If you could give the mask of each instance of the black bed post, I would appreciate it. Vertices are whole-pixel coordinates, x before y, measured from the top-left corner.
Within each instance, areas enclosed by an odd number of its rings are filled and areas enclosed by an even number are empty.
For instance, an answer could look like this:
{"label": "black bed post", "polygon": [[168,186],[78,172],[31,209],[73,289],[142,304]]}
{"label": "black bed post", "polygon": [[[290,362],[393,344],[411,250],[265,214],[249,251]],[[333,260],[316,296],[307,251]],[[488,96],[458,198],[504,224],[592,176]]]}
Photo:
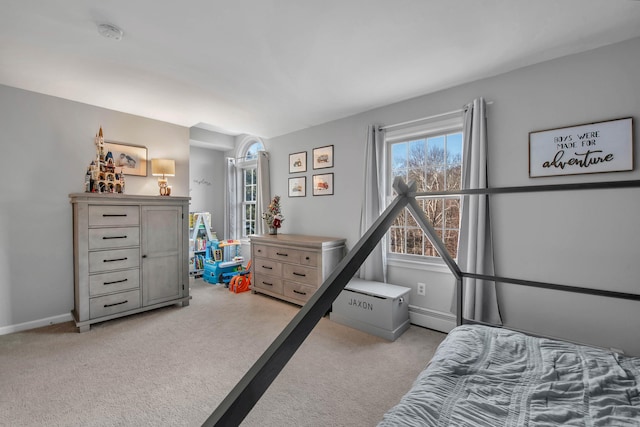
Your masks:
{"label": "black bed post", "polygon": [[457,293],[456,302],[456,326],[460,326],[464,323],[463,312],[463,289],[464,289],[462,276],[456,279],[456,289]]}

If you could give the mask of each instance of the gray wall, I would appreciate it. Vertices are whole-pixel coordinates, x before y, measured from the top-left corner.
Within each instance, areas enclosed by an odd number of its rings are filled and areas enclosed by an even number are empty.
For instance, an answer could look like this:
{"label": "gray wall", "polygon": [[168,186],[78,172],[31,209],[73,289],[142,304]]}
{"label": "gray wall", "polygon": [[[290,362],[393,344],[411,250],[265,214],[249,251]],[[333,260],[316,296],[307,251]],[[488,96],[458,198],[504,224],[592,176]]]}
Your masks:
{"label": "gray wall", "polygon": [[[638,135],[640,100],[640,38],[548,62],[417,98],[265,141],[271,156],[271,193],[281,195],[283,212],[286,218],[281,232],[347,237],[350,248],[357,241],[360,210],[366,126],[370,124],[391,124],[458,109],[474,98],[482,96],[495,103],[489,106],[489,181],[491,186],[504,186],[640,179],[640,171],[591,175],[530,179],[528,175],[528,132],[633,116],[634,135]],[[638,293],[640,228],[635,220],[640,207],[640,190],[620,190],[497,196],[492,199],[497,275]],[[505,322],[512,327],[620,349],[640,355],[640,342],[637,338],[640,316],[637,303],[502,286],[498,290]],[[300,175],[307,176],[307,198],[287,198],[288,160],[289,153],[307,150],[310,157],[313,147],[334,144],[335,168],[321,171],[335,173],[335,196],[311,197],[312,168]],[[390,268],[390,282],[415,289],[417,281],[428,283],[426,298],[411,293],[412,316],[449,318],[453,279],[448,273],[423,271],[405,265]],[[633,151],[638,152],[637,136]]]}
{"label": "gray wall", "polygon": [[223,238],[224,224],[224,184],[225,156],[223,151],[190,146],[189,195],[191,196],[190,209],[191,212],[211,212],[211,217],[212,229],[216,232],[219,238]]}
{"label": "gray wall", "polygon": [[[176,176],[168,179],[174,195],[188,196],[189,164],[188,128],[178,126],[0,85],[0,133],[2,152],[0,156],[0,171],[2,191],[0,201],[0,333],[68,319],[73,303],[72,212],[68,194],[83,191],[84,174],[95,153],[93,139],[101,125],[106,139],[147,146],[149,158],[171,158],[176,160]],[[150,171],[147,177],[126,176],[126,194],[158,194],[157,178],[150,175]]]}
{"label": "gray wall", "polygon": [[[358,239],[365,132],[368,124],[390,124],[458,109],[480,95],[495,103],[489,107],[490,185],[497,186],[640,179],[640,172],[537,179],[528,179],[528,132],[634,115],[634,134],[638,136],[640,97],[640,39],[633,40],[533,66],[264,141],[271,154],[271,193],[281,195],[285,221],[281,232],[346,237],[350,248]],[[82,190],[83,174],[94,153],[92,139],[101,124],[108,139],[147,145],[150,157],[171,157],[177,160],[177,176],[170,180],[175,195],[189,195],[189,129],[7,87],[0,86],[1,173],[3,190],[0,205],[0,333],[12,330],[12,325],[27,324],[37,327],[40,320],[65,318],[73,306],[71,211],[67,195]],[[501,196],[493,198],[497,272],[501,275],[637,293],[640,264],[637,260],[640,229],[634,219],[640,203],[639,190],[623,190]],[[637,333],[640,317],[636,303],[503,287],[499,289],[505,323],[519,328],[614,347],[640,355]],[[390,282],[415,288],[418,281],[427,283],[427,295],[422,298],[411,292],[412,319],[448,320],[453,280],[448,273],[419,270],[405,265],[390,267]],[[330,144],[334,145],[335,167],[321,171],[335,173],[335,196],[312,197],[311,193],[312,166],[302,175],[307,176],[307,198],[287,198],[288,154],[307,150]],[[156,179],[128,177],[127,192],[133,194],[157,194]]]}

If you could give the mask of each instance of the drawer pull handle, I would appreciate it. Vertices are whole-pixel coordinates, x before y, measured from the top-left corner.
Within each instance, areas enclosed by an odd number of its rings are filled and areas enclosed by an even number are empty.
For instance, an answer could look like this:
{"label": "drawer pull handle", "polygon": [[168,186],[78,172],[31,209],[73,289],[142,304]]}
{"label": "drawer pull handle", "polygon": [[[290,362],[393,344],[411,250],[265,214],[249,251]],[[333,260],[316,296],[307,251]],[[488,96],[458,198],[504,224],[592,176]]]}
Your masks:
{"label": "drawer pull handle", "polygon": [[308,294],[306,292],[302,292],[294,289],[293,292],[297,294],[304,295]]}
{"label": "drawer pull handle", "polygon": [[106,308],[119,305],[128,303],[128,300],[126,300],[121,302],[110,304],[104,304],[104,308]]}
{"label": "drawer pull handle", "polygon": [[302,273],[293,272],[293,276],[294,275],[301,277],[306,277],[306,274]]}
{"label": "drawer pull handle", "polygon": [[128,215],[126,214],[104,214],[101,216],[106,217],[125,217]]}
{"label": "drawer pull handle", "polygon": [[306,256],[308,257],[305,257],[306,260],[310,260],[310,257]]}
{"label": "drawer pull handle", "polygon": [[284,256],[286,257],[289,255],[286,253],[282,253],[276,252],[276,255],[280,256]]}
{"label": "drawer pull handle", "polygon": [[270,270],[274,269],[273,268],[269,266],[264,266],[263,264],[262,268]]}
{"label": "drawer pull handle", "polygon": [[125,257],[123,258],[114,259],[110,259],[106,260],[108,259],[103,260],[104,263],[109,262],[124,261],[128,259],[129,258]]}
{"label": "drawer pull handle", "polygon": [[272,283],[264,282],[263,280],[262,284],[269,286],[273,286],[273,285]]}
{"label": "drawer pull handle", "polygon": [[108,282],[104,282],[103,285],[108,285],[112,284],[121,283],[128,281],[128,279],[124,279],[115,281]]}
{"label": "drawer pull handle", "polygon": [[123,235],[125,236],[103,236],[102,238],[103,240],[114,239],[126,239],[127,237],[127,235]]}

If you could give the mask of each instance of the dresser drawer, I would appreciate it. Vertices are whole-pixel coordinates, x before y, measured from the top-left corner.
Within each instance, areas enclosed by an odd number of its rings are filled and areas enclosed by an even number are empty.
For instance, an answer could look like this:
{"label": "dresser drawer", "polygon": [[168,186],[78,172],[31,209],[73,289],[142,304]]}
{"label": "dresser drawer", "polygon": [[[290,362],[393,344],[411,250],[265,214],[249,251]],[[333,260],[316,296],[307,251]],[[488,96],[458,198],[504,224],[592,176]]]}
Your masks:
{"label": "dresser drawer", "polygon": [[129,269],[131,270],[126,270],[97,274],[89,276],[89,293],[91,297],[132,289],[136,289],[139,288],[140,282],[140,269]]}
{"label": "dresser drawer", "polygon": [[139,225],[140,219],[139,206],[97,205],[89,205],[88,209],[89,215],[88,223],[89,227],[112,226],[128,226]]}
{"label": "dresser drawer", "polygon": [[300,254],[300,264],[302,265],[316,267],[321,264],[321,259],[320,261],[321,254],[317,252],[306,251],[302,251]]}
{"label": "dresser drawer", "polygon": [[283,292],[284,295],[290,298],[293,298],[305,302],[316,292],[316,288],[312,286],[286,281],[284,281]]}
{"label": "dresser drawer", "polygon": [[139,246],[140,242],[140,236],[139,227],[127,227],[123,228],[101,228],[89,229],[89,250],[113,248],[136,246]]}
{"label": "dresser drawer", "polygon": [[139,248],[132,248],[130,249],[123,249],[99,251],[94,251],[89,253],[89,273],[103,272],[120,269],[139,267]]}
{"label": "dresser drawer", "polygon": [[130,310],[140,307],[140,290],[133,290],[130,291],[93,298],[90,299],[89,306],[89,315],[91,319],[97,318]]}
{"label": "dresser drawer", "polygon": [[252,244],[253,250],[253,256],[254,258],[261,257],[267,257],[267,246],[264,245]]}
{"label": "dresser drawer", "polygon": [[276,277],[256,274],[254,278],[253,287],[266,290],[279,294],[283,294],[283,283],[281,279]]}
{"label": "dresser drawer", "polygon": [[315,286],[319,286],[318,270],[314,268],[297,265],[292,265],[284,264],[282,277],[286,279]]}
{"label": "dresser drawer", "polygon": [[288,262],[298,264],[300,263],[300,252],[299,250],[283,247],[267,247],[267,254],[268,258],[284,262]]}
{"label": "dresser drawer", "polygon": [[269,259],[257,258],[253,266],[255,274],[266,274],[274,276],[282,276],[282,264],[275,261]]}

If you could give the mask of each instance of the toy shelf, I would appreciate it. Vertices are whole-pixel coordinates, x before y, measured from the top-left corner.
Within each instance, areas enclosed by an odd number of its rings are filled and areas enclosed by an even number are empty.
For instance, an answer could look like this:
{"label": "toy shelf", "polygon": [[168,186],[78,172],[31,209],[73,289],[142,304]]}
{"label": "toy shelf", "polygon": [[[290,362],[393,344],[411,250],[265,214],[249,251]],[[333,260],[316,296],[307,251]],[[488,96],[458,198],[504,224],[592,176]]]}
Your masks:
{"label": "toy shelf", "polygon": [[211,216],[209,212],[191,212],[189,218],[190,229],[189,254],[189,275],[195,277],[201,277],[204,271],[204,265],[206,257],[207,245],[208,242],[217,238],[216,233],[211,231]]}

